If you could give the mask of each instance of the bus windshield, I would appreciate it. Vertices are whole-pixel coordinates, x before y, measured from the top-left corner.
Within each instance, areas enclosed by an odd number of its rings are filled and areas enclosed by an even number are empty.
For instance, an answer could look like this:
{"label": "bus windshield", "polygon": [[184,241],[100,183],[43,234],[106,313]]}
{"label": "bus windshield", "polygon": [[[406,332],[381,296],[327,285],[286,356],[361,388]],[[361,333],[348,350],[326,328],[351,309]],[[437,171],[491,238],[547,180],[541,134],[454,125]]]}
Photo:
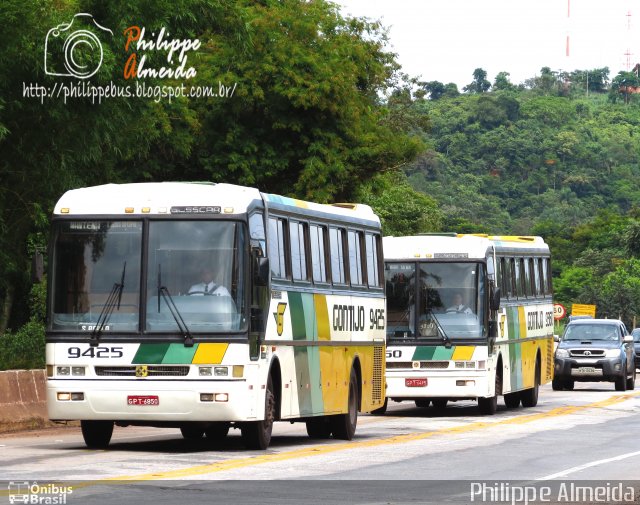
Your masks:
{"label": "bus windshield", "polygon": [[170,304],[174,305],[191,333],[240,331],[245,329],[245,229],[239,222],[194,220],[190,221],[166,221],[152,221],[149,225],[146,330],[150,332],[175,332],[178,328],[175,318],[172,314]]}
{"label": "bus windshield", "polygon": [[[244,226],[239,222],[229,221],[181,220],[150,220],[148,226],[148,241],[146,247],[146,313],[144,331],[148,333],[176,333],[181,331],[177,320],[183,321],[190,333],[213,333],[242,331],[246,328],[245,301],[246,240]],[[91,332],[97,330],[107,332],[138,332],[141,312],[141,270],[143,246],[143,223],[139,221],[60,221],[54,224],[54,260],[52,292],[52,311],[49,326],[53,330]]]}
{"label": "bus windshield", "polygon": [[477,339],[485,336],[485,269],[483,264],[467,262],[416,262],[390,263],[385,264],[385,277],[387,293],[387,307],[388,317],[387,332],[389,340],[402,339],[438,339],[445,341],[460,339]]}
{"label": "bus windshield", "polygon": [[123,284],[118,290],[118,303],[105,325],[104,331],[137,331],[139,322],[140,274],[142,234],[142,223],[138,221],[62,221],[54,224],[54,237],[52,293],[52,314],[49,321],[50,329],[87,332],[93,331],[116,284]]}

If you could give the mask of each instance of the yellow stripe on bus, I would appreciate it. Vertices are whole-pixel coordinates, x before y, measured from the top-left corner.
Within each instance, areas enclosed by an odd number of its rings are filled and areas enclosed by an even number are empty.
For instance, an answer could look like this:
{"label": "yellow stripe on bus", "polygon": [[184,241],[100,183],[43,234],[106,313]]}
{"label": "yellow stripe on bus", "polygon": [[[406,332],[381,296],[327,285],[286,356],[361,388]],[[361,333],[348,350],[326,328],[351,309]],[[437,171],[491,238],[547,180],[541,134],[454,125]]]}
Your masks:
{"label": "yellow stripe on bus", "polygon": [[222,361],[229,345],[228,343],[200,343],[192,361],[193,364],[220,364]]}
{"label": "yellow stripe on bus", "polygon": [[475,346],[456,346],[451,359],[454,360],[469,360],[472,358],[474,350],[475,350]]}

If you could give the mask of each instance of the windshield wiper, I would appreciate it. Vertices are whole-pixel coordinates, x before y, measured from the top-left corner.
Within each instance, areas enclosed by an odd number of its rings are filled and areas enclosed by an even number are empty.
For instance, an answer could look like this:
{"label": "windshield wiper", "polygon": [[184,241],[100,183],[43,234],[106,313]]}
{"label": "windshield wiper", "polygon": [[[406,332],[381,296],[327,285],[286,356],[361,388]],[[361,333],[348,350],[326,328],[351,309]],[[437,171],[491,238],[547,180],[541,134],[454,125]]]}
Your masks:
{"label": "windshield wiper", "polygon": [[114,308],[120,309],[120,305],[124,286],[124,281],[126,269],[126,260],[123,265],[121,276],[120,283],[115,282],[102,309],[92,333],[90,340],[90,345],[93,347],[97,346],[100,337],[110,317],[113,312]]}
{"label": "windshield wiper", "polygon": [[159,263],[158,268],[157,284],[158,312],[159,314],[161,308],[160,303],[161,297],[165,302],[180,331],[183,335],[184,343],[184,347],[192,347],[194,343],[193,338],[188,327],[180,313],[167,287],[162,285],[161,266]]}
{"label": "windshield wiper", "polygon": [[430,308],[428,308],[426,314],[432,318],[436,325],[438,333],[441,337],[446,348],[451,348],[452,344],[450,339],[441,325],[439,321],[435,315]]}

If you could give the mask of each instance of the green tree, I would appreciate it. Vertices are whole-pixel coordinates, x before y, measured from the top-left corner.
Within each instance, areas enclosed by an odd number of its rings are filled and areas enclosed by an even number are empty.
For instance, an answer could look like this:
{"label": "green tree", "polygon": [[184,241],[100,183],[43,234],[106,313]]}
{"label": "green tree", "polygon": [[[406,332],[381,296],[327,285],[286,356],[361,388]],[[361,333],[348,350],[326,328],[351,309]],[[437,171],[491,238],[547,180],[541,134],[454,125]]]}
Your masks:
{"label": "green tree", "polygon": [[466,92],[473,94],[485,93],[490,89],[491,83],[486,79],[487,73],[484,69],[480,68],[476,68],[473,73],[473,81],[462,89]]}

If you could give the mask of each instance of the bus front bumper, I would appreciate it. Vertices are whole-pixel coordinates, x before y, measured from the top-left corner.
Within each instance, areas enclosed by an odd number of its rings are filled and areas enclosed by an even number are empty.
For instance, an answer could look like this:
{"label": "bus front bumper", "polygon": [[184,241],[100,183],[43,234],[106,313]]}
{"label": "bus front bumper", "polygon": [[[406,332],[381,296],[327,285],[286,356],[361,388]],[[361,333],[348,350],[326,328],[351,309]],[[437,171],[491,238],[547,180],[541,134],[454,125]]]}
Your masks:
{"label": "bus front bumper", "polygon": [[110,380],[106,381],[94,380],[57,380],[49,379],[47,383],[47,405],[49,418],[56,421],[67,420],[100,420],[153,422],[158,421],[239,421],[262,419],[265,409],[258,409],[256,405],[264,405],[264,392],[259,386],[251,389],[245,380],[177,381],[130,381]]}
{"label": "bus front bumper", "polygon": [[[386,378],[387,387],[386,396],[393,400],[413,400],[423,398],[473,399],[490,396],[489,387],[489,381],[486,374],[458,374],[452,373],[430,374],[409,371],[387,373]],[[422,385],[421,379],[426,379],[426,385]]]}

